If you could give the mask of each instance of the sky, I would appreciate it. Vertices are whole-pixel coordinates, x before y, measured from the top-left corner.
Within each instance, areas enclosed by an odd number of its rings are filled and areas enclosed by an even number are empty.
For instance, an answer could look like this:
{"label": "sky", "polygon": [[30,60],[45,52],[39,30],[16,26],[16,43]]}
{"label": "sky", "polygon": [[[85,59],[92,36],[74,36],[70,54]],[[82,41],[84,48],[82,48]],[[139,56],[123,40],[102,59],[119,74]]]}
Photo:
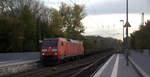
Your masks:
{"label": "sky", "polygon": [[[126,9],[126,0],[41,0],[45,5],[49,7],[53,7],[58,9],[59,6],[61,2],[64,2],[70,5],[72,5],[74,3],[80,4],[85,6],[85,10],[84,10],[87,14],[87,15],[82,21],[84,25],[85,29],[85,31],[84,35],[99,35],[105,37],[111,37],[119,39],[122,39],[123,31],[123,22],[120,22],[120,20],[126,20],[126,13],[125,15]],[[145,14],[145,19],[143,20],[148,21],[146,20],[150,19],[150,0],[129,0],[129,22],[131,25],[131,27],[129,29],[129,33],[131,33],[137,30],[141,22],[141,13],[144,12]]]}

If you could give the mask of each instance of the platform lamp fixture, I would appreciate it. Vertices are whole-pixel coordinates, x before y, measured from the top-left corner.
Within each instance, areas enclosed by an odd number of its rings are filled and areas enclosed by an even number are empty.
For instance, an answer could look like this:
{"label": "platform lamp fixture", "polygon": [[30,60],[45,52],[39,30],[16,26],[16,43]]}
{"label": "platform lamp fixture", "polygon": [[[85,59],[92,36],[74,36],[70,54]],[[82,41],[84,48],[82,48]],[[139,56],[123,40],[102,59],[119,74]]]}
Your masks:
{"label": "platform lamp fixture", "polygon": [[124,20],[121,20],[119,21],[123,23],[122,28],[123,26],[123,39],[122,37],[123,41],[123,45],[124,43]]}

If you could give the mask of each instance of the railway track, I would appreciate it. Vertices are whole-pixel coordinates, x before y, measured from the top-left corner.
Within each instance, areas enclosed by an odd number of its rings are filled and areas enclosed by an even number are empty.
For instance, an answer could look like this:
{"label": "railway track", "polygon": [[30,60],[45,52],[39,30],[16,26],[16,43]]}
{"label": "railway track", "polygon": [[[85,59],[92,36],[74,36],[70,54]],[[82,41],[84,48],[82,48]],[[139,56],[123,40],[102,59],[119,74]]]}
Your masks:
{"label": "railway track", "polygon": [[76,68],[64,71],[61,73],[56,74],[54,75],[49,76],[51,77],[91,77],[92,75],[93,74],[94,74],[97,69],[97,67],[102,66],[103,65],[106,60],[107,62],[107,59],[113,54],[108,54],[106,57],[106,55],[102,57],[98,58],[98,57],[93,61],[95,62],[92,62],[84,66],[80,66],[80,68]]}
{"label": "railway track", "polygon": [[44,67],[40,67],[36,69],[28,70],[30,71],[21,72],[19,73],[6,76],[1,76],[4,77],[69,77],[73,76],[75,77],[74,74],[75,74],[83,69],[88,68],[86,67],[90,67],[89,66],[94,64],[96,60],[103,58],[105,58],[106,55],[110,55],[110,53],[106,52],[108,53],[98,54],[92,55],[85,58],[79,59],[74,61],[66,62],[68,63],[61,64],[50,66]]}

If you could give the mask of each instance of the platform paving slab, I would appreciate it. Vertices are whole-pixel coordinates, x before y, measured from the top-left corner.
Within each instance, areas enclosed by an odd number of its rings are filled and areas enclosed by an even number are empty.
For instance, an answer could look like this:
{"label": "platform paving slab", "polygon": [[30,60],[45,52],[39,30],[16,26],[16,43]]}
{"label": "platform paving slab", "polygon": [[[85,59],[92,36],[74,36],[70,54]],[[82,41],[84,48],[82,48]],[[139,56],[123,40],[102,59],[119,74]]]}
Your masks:
{"label": "platform paving slab", "polygon": [[[112,60],[111,58],[97,71],[93,77],[141,77],[139,75],[130,63],[128,64],[130,65],[126,66],[126,60],[123,54],[115,54],[112,56]],[[104,68],[102,67],[105,67],[105,70]],[[102,70],[101,71],[102,68],[104,69]],[[108,63],[107,65],[105,64]]]}

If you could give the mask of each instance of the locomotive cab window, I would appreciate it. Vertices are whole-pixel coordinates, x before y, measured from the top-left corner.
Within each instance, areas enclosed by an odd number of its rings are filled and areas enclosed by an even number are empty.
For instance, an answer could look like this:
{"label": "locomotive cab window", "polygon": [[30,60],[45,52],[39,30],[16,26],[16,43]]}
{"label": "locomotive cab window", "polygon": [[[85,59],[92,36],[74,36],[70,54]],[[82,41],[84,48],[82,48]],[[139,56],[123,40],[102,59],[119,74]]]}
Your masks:
{"label": "locomotive cab window", "polygon": [[58,40],[47,40],[43,42],[43,46],[57,46]]}

